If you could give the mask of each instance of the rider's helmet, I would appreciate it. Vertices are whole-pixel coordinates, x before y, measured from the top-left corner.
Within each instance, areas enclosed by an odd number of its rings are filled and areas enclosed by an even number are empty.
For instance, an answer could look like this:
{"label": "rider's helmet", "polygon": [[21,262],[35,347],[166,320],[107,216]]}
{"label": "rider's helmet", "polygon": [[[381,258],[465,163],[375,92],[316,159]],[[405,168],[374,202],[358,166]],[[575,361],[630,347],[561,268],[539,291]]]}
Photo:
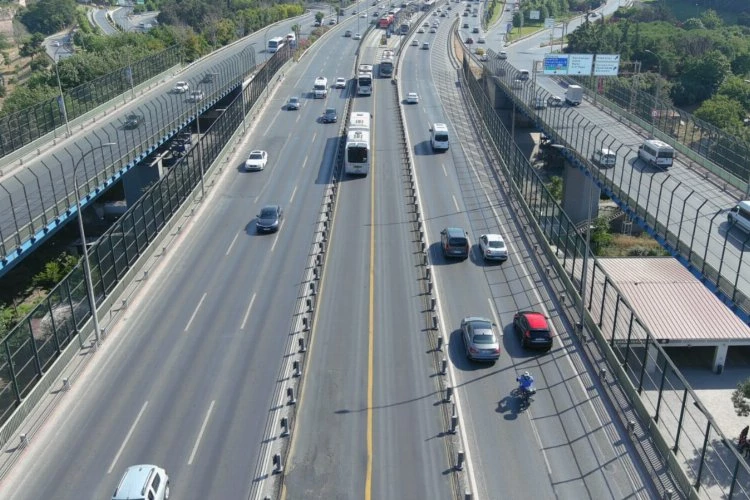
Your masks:
{"label": "rider's helmet", "polygon": [[530,377],[530,375],[528,371],[525,371],[523,374],[524,377]]}

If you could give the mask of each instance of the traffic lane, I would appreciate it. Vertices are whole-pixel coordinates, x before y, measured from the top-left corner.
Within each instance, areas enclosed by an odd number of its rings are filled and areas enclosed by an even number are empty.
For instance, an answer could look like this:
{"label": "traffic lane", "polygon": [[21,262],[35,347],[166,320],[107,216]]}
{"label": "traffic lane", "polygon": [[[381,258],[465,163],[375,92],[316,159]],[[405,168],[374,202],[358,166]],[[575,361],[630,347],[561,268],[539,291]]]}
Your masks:
{"label": "traffic lane", "polygon": [[287,498],[317,497],[322,498],[348,498],[361,495],[365,484],[367,458],[366,433],[367,412],[369,295],[370,217],[370,191],[369,178],[346,180],[340,183],[336,212],[330,234],[326,267],[318,295],[318,312],[309,349],[303,391],[299,401],[294,433],[284,481]]}
{"label": "traffic lane", "polygon": [[93,11],[93,18],[96,24],[102,31],[106,35],[112,35],[120,32],[108,21],[107,17],[108,9],[103,9],[95,8]]}
{"label": "traffic lane", "polygon": [[412,215],[405,198],[401,139],[393,123],[399,112],[400,103],[394,102],[392,82],[380,78],[375,84],[375,166],[373,172],[376,196],[374,218],[375,222],[374,339],[373,349],[374,365],[373,433],[374,453],[372,494],[374,498],[452,498],[451,475],[444,472],[452,465],[443,438],[445,429],[440,406],[435,404],[441,399],[439,382],[435,375],[438,371],[426,336],[424,310],[426,302],[417,272],[420,256],[416,254],[415,233],[411,221]]}

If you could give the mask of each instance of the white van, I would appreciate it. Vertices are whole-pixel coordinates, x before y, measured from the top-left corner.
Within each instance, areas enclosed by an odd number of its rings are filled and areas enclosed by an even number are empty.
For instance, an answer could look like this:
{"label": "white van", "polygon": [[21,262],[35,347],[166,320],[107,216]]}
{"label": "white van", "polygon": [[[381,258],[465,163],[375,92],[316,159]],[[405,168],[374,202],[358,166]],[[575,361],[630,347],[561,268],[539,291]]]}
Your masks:
{"label": "white van", "polygon": [[520,80],[525,81],[529,80],[530,76],[530,74],[529,70],[524,69],[520,69],[517,78]]}
{"label": "white van", "polygon": [[167,500],[169,497],[169,479],[165,470],[157,466],[144,464],[132,466],[127,469],[123,475],[112,497],[113,500]]}
{"label": "white van", "polygon": [[433,151],[445,151],[449,149],[449,137],[447,125],[443,123],[436,123],[430,128],[431,134],[431,144]]}
{"label": "white van", "polygon": [[741,201],[741,202],[731,210],[728,212],[727,217],[729,224],[737,227],[746,233],[750,233],[750,201]]}
{"label": "white van", "polygon": [[638,153],[638,157],[649,164],[658,167],[667,168],[672,166],[675,155],[675,150],[669,145],[659,140],[650,139],[645,141],[639,148]]}
{"label": "white van", "polygon": [[616,165],[617,158],[615,152],[607,148],[598,148],[592,156],[592,161],[596,164],[602,167],[612,167]]}

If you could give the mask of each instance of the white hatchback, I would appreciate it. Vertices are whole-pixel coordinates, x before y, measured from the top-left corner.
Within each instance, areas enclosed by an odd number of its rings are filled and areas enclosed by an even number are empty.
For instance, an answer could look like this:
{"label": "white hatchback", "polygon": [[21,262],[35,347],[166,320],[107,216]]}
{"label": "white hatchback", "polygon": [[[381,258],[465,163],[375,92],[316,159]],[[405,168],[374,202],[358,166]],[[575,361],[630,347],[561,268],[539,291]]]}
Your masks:
{"label": "white hatchback", "polygon": [[508,259],[508,250],[506,245],[502,236],[498,234],[485,234],[480,236],[479,243],[483,258],[486,260],[497,260],[503,262]]}
{"label": "white hatchback", "polygon": [[418,104],[419,102],[419,97],[417,93],[415,92],[409,92],[406,100],[407,104]]}

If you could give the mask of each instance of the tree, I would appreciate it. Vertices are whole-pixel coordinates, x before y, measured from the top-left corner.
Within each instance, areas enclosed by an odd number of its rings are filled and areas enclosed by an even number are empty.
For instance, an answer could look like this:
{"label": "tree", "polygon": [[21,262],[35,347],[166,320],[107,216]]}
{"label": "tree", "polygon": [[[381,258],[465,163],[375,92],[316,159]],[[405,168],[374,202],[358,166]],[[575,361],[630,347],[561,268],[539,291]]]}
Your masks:
{"label": "tree", "polygon": [[321,23],[322,23],[322,21],[325,16],[323,12],[319,11],[315,13],[315,18],[316,22]]}
{"label": "tree", "polygon": [[732,393],[731,398],[733,405],[738,416],[747,417],[750,413],[750,378],[737,385],[737,389]]}
{"label": "tree", "polygon": [[41,0],[29,4],[27,8],[22,12],[20,17],[21,21],[28,29],[32,33],[41,33],[49,35],[61,30],[66,27],[72,25],[75,20],[75,16],[77,7],[74,0]]}
{"label": "tree", "polygon": [[722,18],[717,14],[717,12],[711,9],[708,9],[701,14],[700,19],[704,26],[708,29],[715,29],[720,28],[723,24]]}
{"label": "tree", "polygon": [[717,95],[704,101],[694,114],[698,118],[714,125],[719,128],[725,129],[729,127],[739,127],[742,123],[744,116],[744,110],[740,102],[725,95]]}
{"label": "tree", "polygon": [[593,253],[597,254],[604,248],[608,246],[612,243],[613,237],[610,232],[609,223],[605,217],[597,217],[593,222],[590,235],[591,241],[591,248]]}
{"label": "tree", "polygon": [[683,27],[684,29],[688,30],[692,30],[705,29],[705,27],[700,19],[696,18],[689,18],[684,22]]}
{"label": "tree", "polygon": [[710,51],[699,57],[688,58],[682,70],[678,84],[673,89],[672,96],[676,104],[681,105],[699,103],[713,95],[731,71],[729,62],[726,56],[717,51]]}

